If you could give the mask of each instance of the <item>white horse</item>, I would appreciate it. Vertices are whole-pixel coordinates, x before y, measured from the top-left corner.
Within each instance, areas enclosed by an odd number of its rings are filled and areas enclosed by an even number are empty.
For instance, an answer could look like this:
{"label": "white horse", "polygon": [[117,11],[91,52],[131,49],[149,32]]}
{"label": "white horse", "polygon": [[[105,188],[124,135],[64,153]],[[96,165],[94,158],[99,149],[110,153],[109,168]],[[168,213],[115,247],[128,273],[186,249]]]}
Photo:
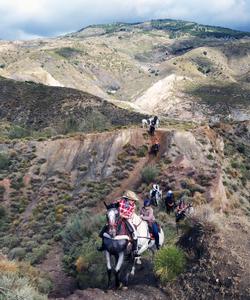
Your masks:
{"label": "white horse", "polygon": [[154,206],[158,206],[160,201],[162,200],[162,192],[159,187],[158,185],[153,185],[153,189],[151,189],[149,195],[151,202]]}
{"label": "white horse", "polygon": [[142,119],[142,128],[146,128],[149,127],[150,123],[149,119]]}
{"label": "white horse", "polygon": [[[141,263],[140,257],[146,250],[150,250],[154,252],[155,247],[155,240],[151,238],[149,231],[148,223],[141,218],[141,217],[134,213],[132,218],[132,222],[134,225],[136,229],[138,238],[138,256],[134,259],[136,259],[136,263],[139,264]],[[160,248],[163,245],[164,241],[164,233],[162,229],[163,228],[160,228],[159,237],[159,244]],[[133,276],[135,271],[135,266],[133,266],[131,273]]]}
{"label": "white horse", "polygon": [[[119,235],[117,232],[118,225],[121,221],[118,210],[118,206],[105,204],[107,208],[108,231],[103,234],[103,242],[106,250],[105,251],[106,260],[108,277],[108,286],[110,288],[112,267],[111,262],[111,255],[114,255],[116,259],[116,264],[114,269],[115,275],[116,287],[120,287],[120,270],[124,262],[125,253],[126,253],[128,244],[130,239],[128,235],[123,234]],[[138,241],[138,256],[134,258],[132,268],[130,272],[127,272],[125,282],[126,286],[128,284],[129,274],[134,275],[135,271],[135,263],[141,264],[140,255],[148,249],[154,251],[155,240],[152,239],[149,232],[149,228],[147,222],[141,219],[142,218],[134,213],[132,218],[132,222],[136,229]],[[159,246],[162,246],[164,242],[164,233],[162,229],[160,229],[159,236]]]}
{"label": "white horse", "polygon": [[[149,128],[149,127],[151,123],[154,119],[156,117],[151,117],[148,119],[142,119],[142,128]],[[159,127],[159,123],[160,123],[159,117],[157,117],[155,125],[155,128],[158,128]]]}

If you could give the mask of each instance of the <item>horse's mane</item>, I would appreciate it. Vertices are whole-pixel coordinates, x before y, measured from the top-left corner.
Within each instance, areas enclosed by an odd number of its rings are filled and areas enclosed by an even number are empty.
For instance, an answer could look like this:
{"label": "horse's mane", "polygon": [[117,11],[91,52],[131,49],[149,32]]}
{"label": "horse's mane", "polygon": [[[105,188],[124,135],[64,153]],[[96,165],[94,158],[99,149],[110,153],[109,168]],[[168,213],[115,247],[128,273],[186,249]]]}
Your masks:
{"label": "horse's mane", "polygon": [[147,222],[143,220],[142,219],[139,215],[138,216],[135,212],[132,217],[132,221],[135,226],[137,226],[142,222]]}

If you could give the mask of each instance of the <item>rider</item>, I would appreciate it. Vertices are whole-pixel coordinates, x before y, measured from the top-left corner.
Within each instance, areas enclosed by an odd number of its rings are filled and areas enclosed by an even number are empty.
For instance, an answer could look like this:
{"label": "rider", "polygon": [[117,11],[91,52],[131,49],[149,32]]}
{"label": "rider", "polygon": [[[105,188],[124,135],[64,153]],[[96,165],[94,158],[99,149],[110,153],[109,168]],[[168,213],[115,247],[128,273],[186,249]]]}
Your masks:
{"label": "rider", "polygon": [[[135,256],[138,252],[137,247],[137,233],[134,226],[132,222],[132,217],[135,211],[136,207],[135,203],[136,201],[140,202],[136,194],[132,191],[128,190],[124,194],[121,199],[114,201],[114,203],[119,203],[119,212],[120,216],[124,221],[129,232],[131,237],[133,238],[132,245],[132,250],[134,254]],[[105,233],[107,229],[107,225],[105,225],[98,236],[103,237],[104,231]],[[105,250],[103,243],[102,245],[98,250],[100,251]]]}
{"label": "rider", "polygon": [[155,239],[155,244],[158,251],[159,249],[159,237],[158,226],[155,220],[153,209],[151,206],[151,202],[149,199],[145,199],[147,200],[144,200],[144,205],[141,210],[140,213],[142,219],[146,221],[147,221],[149,228],[152,229],[153,235]]}
{"label": "rider", "polygon": [[156,194],[159,193],[160,189],[159,185],[157,184],[153,184],[153,187],[150,191],[150,196],[149,194],[151,201],[155,202],[154,201],[155,197],[156,199]]}
{"label": "rider", "polygon": [[170,188],[167,192],[165,200],[166,208],[168,207],[166,206],[173,207],[173,209],[175,205],[175,201],[173,192]]}
{"label": "rider", "polygon": [[158,152],[160,148],[160,144],[158,139],[156,138],[152,140],[151,153],[157,155]]}
{"label": "rider", "polygon": [[182,196],[176,208],[176,220],[177,222],[185,217],[185,212],[188,206],[185,201],[185,200],[184,196]]}

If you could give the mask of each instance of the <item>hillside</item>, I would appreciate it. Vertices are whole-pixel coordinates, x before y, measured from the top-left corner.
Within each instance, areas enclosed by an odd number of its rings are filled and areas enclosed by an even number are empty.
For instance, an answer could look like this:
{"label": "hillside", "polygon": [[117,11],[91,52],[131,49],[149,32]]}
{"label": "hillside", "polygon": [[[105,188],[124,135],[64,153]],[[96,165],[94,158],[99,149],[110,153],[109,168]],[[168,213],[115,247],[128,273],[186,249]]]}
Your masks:
{"label": "hillside", "polygon": [[[17,80],[33,81],[53,86],[69,87],[84,91],[112,101],[121,107],[129,107],[138,111],[143,111],[149,114],[161,112],[165,115],[181,119],[184,112],[186,119],[204,120],[215,114],[222,117],[230,115],[234,119],[243,120],[249,118],[249,73],[250,69],[249,58],[249,34],[224,28],[201,25],[197,23],[172,20],[157,20],[149,22],[132,24],[120,23],[90,26],[79,31],[59,38],[18,42],[0,42],[0,75]],[[153,105],[150,97],[152,89],[155,90]],[[165,82],[172,82],[165,87]]]}
{"label": "hillside", "polygon": [[[197,23],[166,19],[133,24],[122,23],[95,25],[58,38],[28,41],[0,41],[0,299],[50,300],[108,300],[127,299],[131,300],[204,299],[249,299],[250,295],[250,114],[250,34],[219,27],[201,25]],[[171,188],[177,201],[183,196],[195,211],[176,227],[175,214],[167,214],[163,199],[153,211],[165,234],[165,244],[154,256],[148,251],[142,257],[142,264],[138,265],[127,289],[123,288],[106,290],[107,277],[105,256],[95,248],[100,245],[99,231],[106,222],[104,200],[107,204],[119,197],[128,189],[135,191],[139,198],[137,213],[154,183],[158,183],[165,194]],[[160,125],[153,138],[141,125],[141,119],[159,114]],[[161,147],[156,156],[150,151],[156,137]],[[122,278],[129,262],[126,260],[120,274]]]}
{"label": "hillside", "polygon": [[[32,82],[19,82],[12,80],[0,78],[0,117],[2,124],[6,124],[5,133],[12,132],[14,138],[16,130],[16,137],[28,136],[30,131],[41,131],[52,135],[79,131],[88,132],[96,130],[102,131],[117,126],[124,126],[137,123],[141,120],[142,116],[138,113],[131,112],[117,107],[110,103],[100,98],[81,91],[67,88],[57,87],[50,87]],[[2,125],[2,130],[0,136],[4,135],[4,125]]]}
{"label": "hillside", "polygon": [[[75,134],[70,137],[56,137],[42,141],[9,141],[1,144],[1,219],[0,229],[1,249],[9,257],[28,261],[51,275],[53,287],[51,295],[65,297],[75,290],[75,282],[64,273],[61,266],[62,262],[67,273],[76,276],[79,286],[85,288],[101,288],[103,283],[95,272],[101,272],[105,266],[102,255],[95,250],[98,240],[96,233],[103,222],[103,200],[109,201],[120,195],[126,188],[133,188],[143,199],[151,187],[140,178],[145,167],[157,168],[157,172],[153,180],[159,183],[164,190],[170,185],[176,195],[186,194],[197,210],[209,204],[210,210],[220,223],[224,221],[229,231],[236,221],[231,218],[227,220],[226,215],[236,214],[239,226],[248,226],[250,206],[249,201],[249,123],[233,124],[226,124],[211,128],[205,126],[191,127],[181,123],[167,126],[157,132],[161,145],[161,150],[156,159],[147,152],[152,142],[144,130],[132,128],[93,134]],[[219,267],[217,271],[223,287],[214,291],[217,297],[226,291],[230,295],[246,295],[245,274],[249,274],[245,261],[249,261],[247,244],[238,250],[238,259],[233,255],[230,261],[223,261],[228,267],[228,272],[222,273]],[[61,243],[63,229],[71,218],[76,219],[81,210],[87,221],[92,225],[93,235],[89,234],[88,227],[80,229],[90,238],[81,242],[81,253],[92,253],[93,258],[89,257],[92,268],[84,270],[84,265],[81,273],[77,273],[74,267],[79,253],[79,248],[73,249],[81,241],[76,240],[69,246],[73,248],[69,251],[67,246]],[[197,274],[189,275],[190,268],[198,268],[200,259],[209,259],[204,256],[191,262],[183,278],[191,285],[190,278],[202,286],[200,290],[189,291],[190,299],[209,289],[213,283],[207,286],[202,283],[200,274],[208,271],[201,269]],[[167,233],[167,240],[170,244],[177,239],[173,216],[168,216],[161,207],[156,212],[159,220]],[[233,240],[226,238],[224,228],[216,225],[216,234],[211,233],[211,245],[207,251],[215,251],[213,239],[217,239],[217,247],[224,247],[227,242],[229,248],[234,247]],[[129,292],[132,298],[140,296],[142,284],[146,284],[143,270],[138,270],[138,276],[133,289]],[[89,289],[68,298],[75,299],[99,297],[102,291]],[[142,289],[151,295],[161,295],[155,278],[153,285]],[[242,268],[230,286],[223,283],[234,269]],[[216,263],[219,257],[213,256],[206,265]],[[238,291],[238,281],[242,286],[242,292]],[[78,227],[78,234],[70,237],[75,239],[81,232]],[[240,231],[235,227],[235,232],[240,235]],[[111,291],[110,297],[117,298]],[[164,291],[161,298],[167,297]],[[210,245],[210,236],[206,238]],[[96,265],[96,256],[100,262]],[[241,234],[248,235],[248,230]],[[243,262],[237,261],[240,256]]]}

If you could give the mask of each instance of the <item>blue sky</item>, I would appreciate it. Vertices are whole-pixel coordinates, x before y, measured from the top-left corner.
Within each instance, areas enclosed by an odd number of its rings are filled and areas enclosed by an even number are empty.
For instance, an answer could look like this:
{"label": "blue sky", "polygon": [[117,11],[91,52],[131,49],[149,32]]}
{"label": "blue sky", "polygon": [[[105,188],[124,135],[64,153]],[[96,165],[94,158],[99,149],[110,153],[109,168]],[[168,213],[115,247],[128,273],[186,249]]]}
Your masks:
{"label": "blue sky", "polygon": [[110,23],[119,21],[124,22],[134,22],[162,18],[166,18],[181,19],[193,21],[203,24],[215,25],[250,31],[250,0],[209,0],[205,1],[199,0],[0,0],[0,38],[8,40],[19,39],[31,39],[39,37],[51,37],[70,32],[74,32],[87,25],[105,23]]}

